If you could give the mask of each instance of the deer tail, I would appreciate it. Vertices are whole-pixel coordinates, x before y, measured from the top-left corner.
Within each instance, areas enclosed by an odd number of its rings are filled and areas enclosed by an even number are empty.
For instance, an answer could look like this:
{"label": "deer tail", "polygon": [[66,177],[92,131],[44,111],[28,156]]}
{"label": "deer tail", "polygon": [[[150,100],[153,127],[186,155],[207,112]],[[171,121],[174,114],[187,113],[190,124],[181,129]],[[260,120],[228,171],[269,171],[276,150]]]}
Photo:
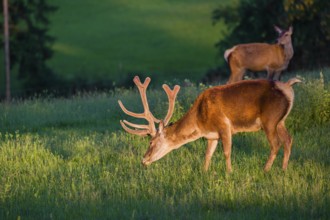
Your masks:
{"label": "deer tail", "polygon": [[301,83],[302,81],[299,79],[295,77],[296,78],[290,78],[292,79],[288,80],[286,84],[289,84],[287,85],[291,86],[297,83]]}
{"label": "deer tail", "polygon": [[236,46],[234,47],[230,48],[232,49],[227,49],[224,54],[224,59],[225,57],[226,62],[228,62],[230,54],[235,50]]}

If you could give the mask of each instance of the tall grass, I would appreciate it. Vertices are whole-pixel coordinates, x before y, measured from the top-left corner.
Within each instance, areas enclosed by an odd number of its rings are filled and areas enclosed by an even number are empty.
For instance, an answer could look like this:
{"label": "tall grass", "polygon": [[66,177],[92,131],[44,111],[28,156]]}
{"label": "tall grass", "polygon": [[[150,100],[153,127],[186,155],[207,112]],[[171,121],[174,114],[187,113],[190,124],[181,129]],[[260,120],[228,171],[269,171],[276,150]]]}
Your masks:
{"label": "tall grass", "polygon": [[[119,90],[109,93],[82,94],[69,99],[37,98],[29,100],[21,100],[9,105],[0,104],[0,219],[183,219],[325,219],[329,219],[330,193],[329,183],[330,179],[330,151],[329,82],[330,70],[325,70],[321,79],[318,72],[297,73],[305,77],[305,83],[295,86],[296,100],[287,121],[288,128],[294,139],[292,154],[287,172],[283,172],[281,168],[282,152],[278,156],[270,173],[264,173],[262,168],[269,154],[269,147],[263,132],[239,134],[234,137],[232,159],[234,171],[231,175],[225,173],[225,164],[220,145],[213,158],[209,172],[202,172],[206,142],[202,139],[186,145],[145,169],[141,164],[141,159],[148,145],[148,138],[137,137],[123,132],[119,125],[119,119],[127,118],[118,107],[117,100],[121,99],[128,108],[135,111],[141,110],[140,101],[136,89],[128,90]],[[179,118],[188,109],[199,92],[204,89],[205,85],[193,86],[181,88],[174,118]],[[158,117],[163,117],[166,104],[166,97],[163,91],[155,89],[148,91],[151,107]]]}

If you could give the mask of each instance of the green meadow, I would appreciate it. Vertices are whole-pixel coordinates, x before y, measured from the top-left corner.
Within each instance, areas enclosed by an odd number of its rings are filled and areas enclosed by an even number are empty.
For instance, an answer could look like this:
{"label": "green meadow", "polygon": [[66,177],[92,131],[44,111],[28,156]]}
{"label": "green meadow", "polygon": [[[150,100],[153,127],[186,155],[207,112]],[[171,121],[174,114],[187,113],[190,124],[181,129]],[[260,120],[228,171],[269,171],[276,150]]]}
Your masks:
{"label": "green meadow", "polygon": [[[140,162],[148,147],[149,139],[128,134],[121,128],[119,120],[124,119],[133,122],[140,122],[124,114],[116,102],[120,99],[128,109],[136,112],[143,111],[137,88],[126,89],[122,88],[100,92],[82,92],[66,98],[54,96],[50,92],[25,99],[15,99],[10,103],[0,103],[0,219],[330,219],[330,69],[284,73],[284,81],[298,74],[304,82],[294,86],[295,102],[286,124],[294,140],[287,172],[281,170],[283,152],[282,148],[270,172],[266,173],[262,169],[270,152],[267,139],[262,131],[251,133],[240,133],[233,137],[232,159],[233,173],[227,175],[221,143],[213,157],[209,172],[202,171],[207,142],[203,138],[185,145],[146,168]],[[106,81],[113,85],[124,80],[133,80],[133,75],[140,75],[142,81],[145,76],[150,76],[152,81],[147,93],[150,107],[157,118],[165,117],[168,99],[159,84],[166,82],[172,87],[176,84],[181,84],[172,121],[176,121],[188,110],[199,93],[212,85],[195,84],[203,77],[208,69],[218,66],[224,60],[214,46],[227,29],[221,22],[214,26],[211,19],[212,11],[220,4],[231,4],[231,1],[138,0],[101,0],[97,1],[85,0],[78,1],[52,0],[52,4],[59,8],[51,17],[50,35],[57,38],[53,45],[54,57],[47,63],[61,79],[68,80]],[[13,93],[21,88],[13,70]]]}
{"label": "green meadow", "polygon": [[219,5],[230,1],[219,2],[214,0],[200,1],[194,0],[189,2],[182,0],[177,1],[149,0],[134,1],[130,0],[107,0],[99,1],[83,0],[79,1],[53,0],[51,4],[58,6],[58,10],[51,16],[50,34],[56,38],[53,48],[55,52],[54,57],[49,62],[50,67],[61,77],[65,79],[71,79],[75,78],[93,80],[107,79],[116,83],[129,74],[141,74],[153,76],[154,80],[161,81],[171,79],[181,79],[200,80],[209,68],[213,68],[223,61],[222,55],[220,58],[214,45],[220,38],[225,25],[212,25],[212,11]]}
{"label": "green meadow", "polygon": [[[132,111],[142,111],[141,102],[136,88],[128,90],[124,89],[100,93],[82,93],[70,98],[36,97],[25,100],[15,100],[10,104],[0,103],[0,219],[7,219],[330,219],[330,213],[330,90],[330,69],[294,73],[304,78],[304,82],[295,86],[295,103],[287,121],[287,127],[294,139],[291,157],[287,172],[282,172],[281,165],[283,154],[281,150],[270,172],[265,174],[262,168],[268,157],[269,151],[268,143],[263,132],[235,134],[233,141],[232,163],[234,171],[230,174],[225,173],[225,162],[220,145],[216,151],[209,171],[204,173],[202,169],[207,142],[203,139],[187,144],[146,168],[141,165],[141,160],[148,146],[148,138],[137,137],[124,132],[119,123],[120,118],[135,121],[122,112],[117,103],[118,98]],[[178,95],[173,121],[182,116],[191,105],[198,94],[209,86],[191,84],[182,87]],[[166,95],[160,87],[147,90],[150,107],[157,117],[164,117],[167,103]],[[286,75],[284,81],[292,76]]]}

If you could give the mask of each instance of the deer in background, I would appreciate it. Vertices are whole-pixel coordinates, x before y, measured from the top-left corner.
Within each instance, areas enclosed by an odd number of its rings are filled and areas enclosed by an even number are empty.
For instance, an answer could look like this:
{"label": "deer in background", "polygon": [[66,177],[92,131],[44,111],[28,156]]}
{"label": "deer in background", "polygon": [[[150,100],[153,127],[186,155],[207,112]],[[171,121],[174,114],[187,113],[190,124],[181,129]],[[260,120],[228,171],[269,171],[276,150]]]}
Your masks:
{"label": "deer in background", "polygon": [[[221,139],[226,163],[226,168],[228,172],[232,172],[231,161],[232,135],[239,132],[252,132],[263,129],[266,134],[271,149],[269,157],[264,168],[265,171],[269,171],[278,152],[281,146],[284,145],[284,155],[282,169],[286,170],[291,152],[292,140],[285,126],[285,121],[293,105],[294,97],[294,92],[291,86],[301,80],[294,78],[285,83],[278,81],[271,81],[262,79],[256,80],[245,80],[233,84],[213,87],[208,89],[201,93],[195,101],[193,105],[183,117],[173,124],[168,125],[174,110],[175,100],[180,88],[177,84],[172,91],[166,84],[162,85],[169,99],[169,106],[167,114],[164,121],[158,119],[150,112],[147,99],[146,90],[151,80],[148,76],[143,84],[137,76],[133,80],[139,91],[144,109],[144,113],[135,113],[126,109],[120,100],[118,101],[121,108],[127,115],[144,119],[148,122],[148,125],[135,124],[124,120],[120,122],[125,131],[132,134],[143,136],[150,135],[151,139],[149,147],[144,156],[142,163],[147,166],[160,159],[173,150],[178,148],[185,144],[196,140],[203,137],[208,141],[205,159],[204,169],[208,170],[212,156],[217,146],[219,140]],[[155,123],[160,123],[157,131]]]}
{"label": "deer in background", "polygon": [[229,84],[243,79],[243,76],[247,69],[253,72],[263,71],[267,71],[267,78],[269,79],[280,80],[280,76],[281,72],[287,68],[292,57],[294,53],[292,44],[291,37],[293,30],[292,26],[287,30],[283,30],[276,26],[274,26],[275,30],[278,32],[279,36],[276,44],[258,43],[239,44],[225,51],[224,56],[225,60],[228,62],[231,72],[230,77],[227,83]]}

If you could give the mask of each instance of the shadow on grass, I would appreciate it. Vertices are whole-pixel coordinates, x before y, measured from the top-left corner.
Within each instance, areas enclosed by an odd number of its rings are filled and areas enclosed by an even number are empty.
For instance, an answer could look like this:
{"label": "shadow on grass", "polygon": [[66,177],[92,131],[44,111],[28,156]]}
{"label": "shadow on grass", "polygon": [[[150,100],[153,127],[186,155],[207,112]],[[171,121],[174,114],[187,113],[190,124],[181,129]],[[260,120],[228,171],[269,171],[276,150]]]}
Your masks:
{"label": "shadow on grass", "polygon": [[256,202],[254,198],[253,201],[225,200],[226,199],[214,200],[209,200],[206,198],[196,199],[195,201],[187,203],[176,201],[179,198],[151,198],[147,199],[142,195],[138,198],[128,198],[124,199],[118,198],[105,198],[112,195],[108,195],[101,201],[95,201],[91,200],[87,201],[79,201],[61,200],[53,196],[47,197],[35,198],[31,197],[15,198],[9,201],[2,201],[0,204],[0,215],[1,219],[16,219],[20,217],[22,219],[328,219],[330,214],[328,209],[329,201],[325,204],[309,202],[302,204],[294,197],[286,197],[280,200],[268,203]]}

